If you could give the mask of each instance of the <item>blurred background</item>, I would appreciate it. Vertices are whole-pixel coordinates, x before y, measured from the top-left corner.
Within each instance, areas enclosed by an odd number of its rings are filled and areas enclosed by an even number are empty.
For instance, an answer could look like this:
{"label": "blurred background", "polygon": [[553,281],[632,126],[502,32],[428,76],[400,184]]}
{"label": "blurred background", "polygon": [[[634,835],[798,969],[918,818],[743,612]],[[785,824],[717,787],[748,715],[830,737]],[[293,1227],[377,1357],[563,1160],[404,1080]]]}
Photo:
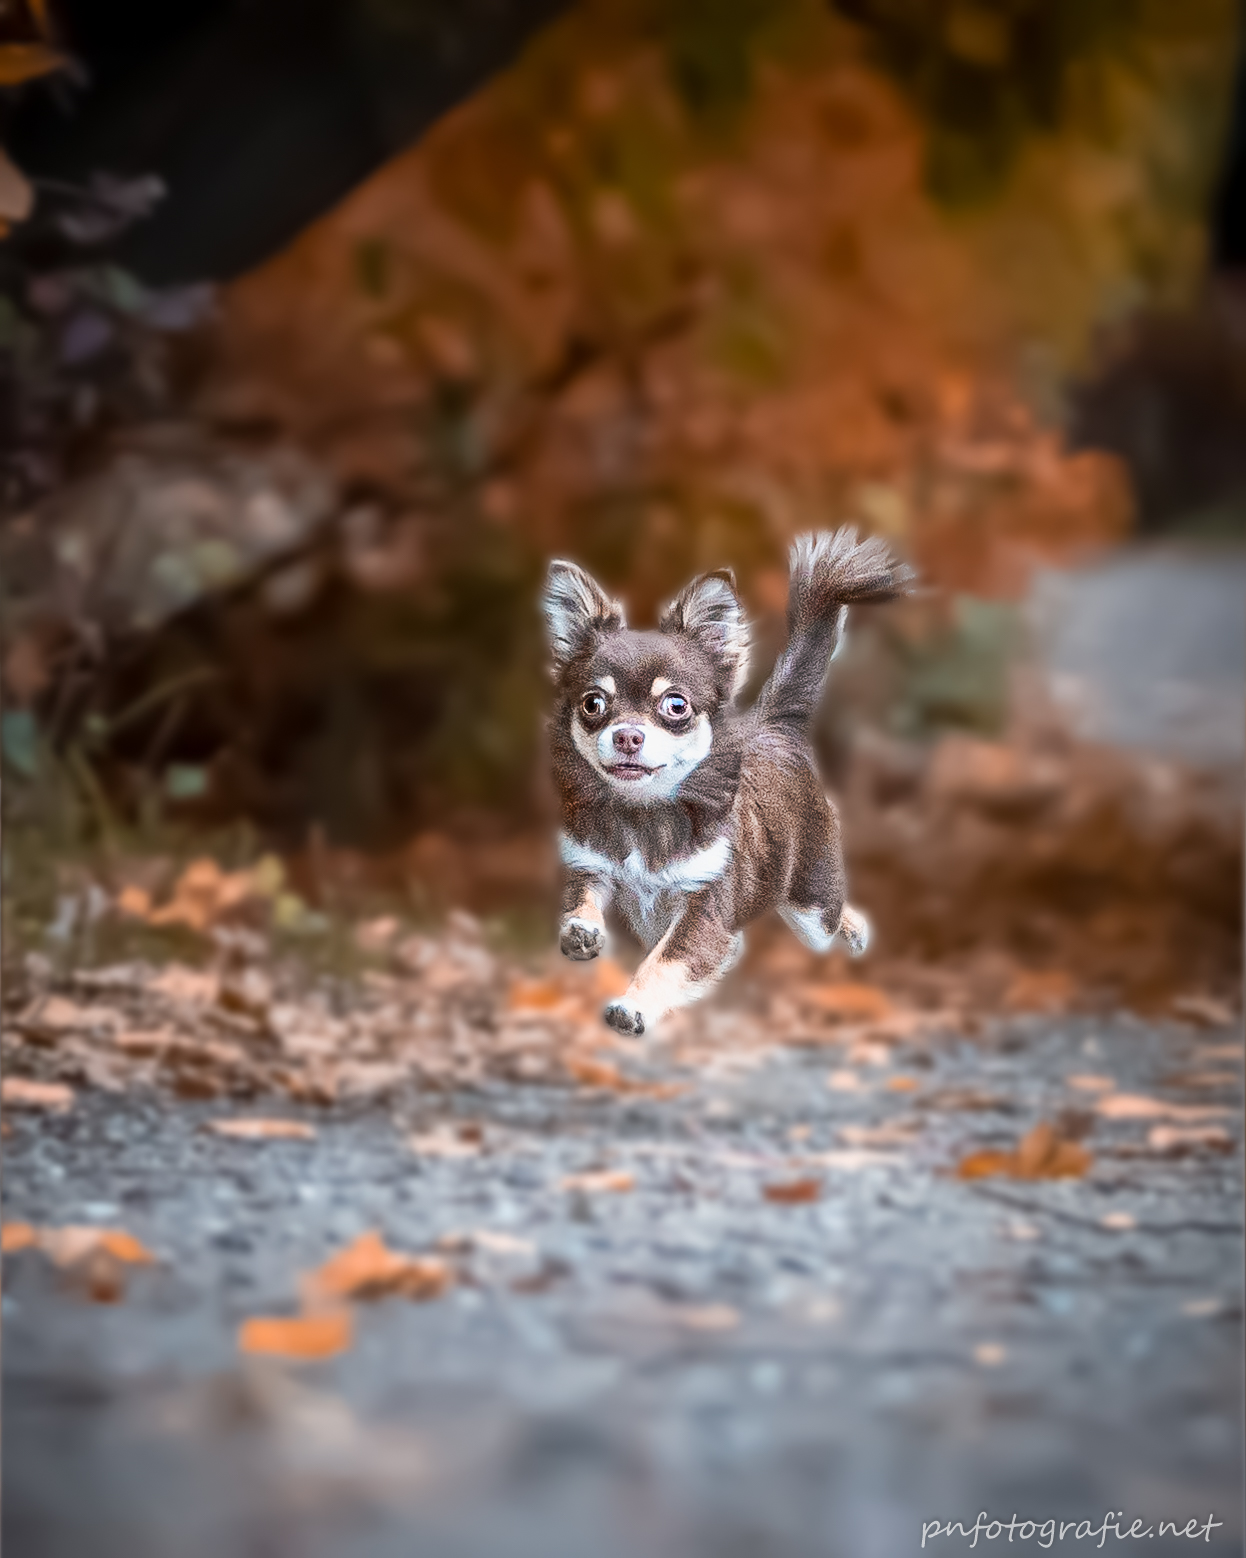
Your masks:
{"label": "blurred background", "polygon": [[781,645],[785,545],[798,530],[853,521],[893,539],[921,568],[923,596],[858,628],[820,730],[829,780],[844,794],[857,894],[881,916],[887,952],[929,958],[984,949],[1163,1003],[1188,981],[1236,981],[1246,492],[1246,123],[1237,86],[1237,10],[1226,0],[985,5],[781,0],[439,5],[369,0],[293,10],[280,4],[54,5],[9,3],[4,13],[3,506],[5,803],[11,859],[28,832],[65,850],[124,833],[131,844],[235,826],[292,861],[311,900],[324,895],[317,873],[480,908],[548,902],[551,867],[539,750],[543,656],[533,594],[549,554],[577,556],[646,615],[694,570],[730,562],[740,575],[766,659]]}
{"label": "blurred background", "polygon": [[[680,1087],[762,1044],[857,1044],[831,1076],[834,1108],[865,1107],[853,1078],[940,1022],[966,1045],[995,1019],[1051,1021],[1051,1041],[1098,1053],[1095,1023],[1124,1024],[1117,1094],[1134,1102],[1088,1113],[1108,1062],[1018,1052],[1007,1104],[975,1087],[942,1088],[940,1162],[1020,1135],[1041,1077],[1072,1065],[1072,1105],[1043,1105],[1084,1175],[1078,1142],[1099,1129],[1175,1176],[1155,1214],[1194,1217],[1185,1159],[1215,1168],[1234,1147],[1193,1060],[1177,1104],[1118,1092],[1145,1055],[1172,1072],[1199,1025],[1228,1029],[1240,1010],[1243,757],[1246,757],[1246,70],[1235,0],[0,0],[0,755],[3,767],[8,1186],[30,1224],[91,1221],[69,1194],[91,1185],[105,1217],[131,1204],[120,1164],[167,1184],[197,1184],[199,1114],[233,1100],[278,1099],[310,1132],[385,1114],[453,1158],[454,1187],[486,1135],[437,1136],[436,1110],[507,1110],[550,1078],[619,1096],[588,1177]],[[759,925],[748,963],[703,1013],[677,1030],[677,1085],[603,1057],[595,1014],[617,965],[574,974],[551,957],[556,865],[540,726],[547,699],[538,584],[551,554],[580,560],[626,601],[639,624],[695,571],[729,564],[755,623],[758,686],[783,643],[787,545],[801,531],[849,522],[887,538],[916,564],[921,588],[887,609],[859,609],[816,735],[844,820],[852,900],[875,925],[863,965],[801,950],[779,926]],[[858,1512],[828,1545],[748,1546],[746,1518],[713,1529],[704,1551],[907,1553],[914,1544],[879,1512],[950,1488],[973,1519],[972,1453],[888,1485],[886,1432],[835,1485]],[[354,1211],[306,1187],[348,1160],[311,1156],[263,1205],[301,1205],[252,1295],[289,1304],[290,1273],[354,1231],[389,1168],[358,1170]],[[249,1377],[212,1421],[286,1424],[349,1480],[374,1450],[319,1435],[325,1402]],[[83,1549],[95,1529],[55,1527],[69,1516],[46,1472],[65,1446],[36,1389],[32,1451],[6,1483],[43,1511],[24,1532],[28,1552]],[[252,1247],[194,1211],[151,1213],[141,1235],[221,1282],[223,1314],[248,1313],[228,1264]],[[520,1276],[526,1292],[596,1269],[585,1249],[604,1237],[578,1199],[558,1257]],[[548,1533],[599,1530],[594,1503],[537,1504],[524,1540],[549,1558]],[[99,1510],[133,1472],[75,1443]],[[729,1329],[744,1288],[699,1288],[699,1330]],[[1225,1416],[1182,1441],[1197,1471],[1234,1441]],[[1108,1316],[1104,1354],[1129,1374],[1151,1342],[1120,1341],[1127,1303]],[[85,1334],[53,1329],[21,1344],[55,1372]],[[878,1148],[891,1125],[863,1114],[834,1151]],[[92,1344],[110,1368],[156,1344],[101,1332]],[[529,1551],[506,1533],[506,1496],[473,1551]],[[447,1443],[484,1456],[471,1414],[446,1419]],[[208,1518],[177,1540],[235,1551]],[[1054,1421],[1021,1392],[991,1411]],[[664,1525],[645,1550],[702,1551]],[[1236,1236],[1241,1206],[1221,1184],[1219,1223]],[[172,1551],[156,1522],[125,1553]],[[892,1106],[919,1087],[905,1071],[886,1084]],[[1120,1424],[1177,1420],[1121,1407]],[[528,1490],[548,1446],[515,1474]]]}

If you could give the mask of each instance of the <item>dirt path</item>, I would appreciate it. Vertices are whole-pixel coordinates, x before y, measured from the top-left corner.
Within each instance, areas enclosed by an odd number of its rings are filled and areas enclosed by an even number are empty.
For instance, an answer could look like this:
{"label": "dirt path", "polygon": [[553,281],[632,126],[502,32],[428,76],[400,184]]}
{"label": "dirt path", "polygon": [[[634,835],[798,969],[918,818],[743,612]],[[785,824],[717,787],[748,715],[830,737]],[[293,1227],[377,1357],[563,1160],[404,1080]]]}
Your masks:
{"label": "dirt path", "polygon": [[[315,1139],[248,1142],[206,1132],[220,1102],[169,1104],[152,1091],[83,1095],[64,1116],[15,1115],[5,1146],[5,1222],[123,1225],[155,1253],[116,1305],[91,1304],[36,1250],[7,1259],[5,1291],[5,1539],[12,1558],[42,1555],[527,1555],[554,1558],[762,1554],[895,1558],[920,1551],[923,1521],[1049,1519],[1222,1520],[1202,1550],[1241,1551],[1241,1158],[1156,1134],[1155,1117],[1094,1117],[1096,1093],[1068,1077],[1112,1077],[1116,1097],[1142,1095],[1163,1111],[1222,1109],[1216,1124],[1238,1135],[1234,1034],[1119,1020],[1020,1018],[979,1035],[903,1041],[846,1075],[819,1048],[734,1051],[667,1099],[501,1081],[302,1113]],[[240,1356],[235,1333],[247,1316],[294,1312],[299,1275],[371,1227],[399,1251],[442,1250],[458,1280],[436,1301],[357,1304],[353,1346],[325,1362],[300,1364]],[[1083,1179],[965,1181],[946,1172],[967,1148],[1009,1147],[1041,1117],[1084,1132],[1095,1162]],[[1148,1556],[1188,1550],[1190,1541],[1150,1538]],[[929,1549],[968,1552],[968,1539],[942,1536]],[[1093,1549],[1071,1531],[1055,1550]]]}

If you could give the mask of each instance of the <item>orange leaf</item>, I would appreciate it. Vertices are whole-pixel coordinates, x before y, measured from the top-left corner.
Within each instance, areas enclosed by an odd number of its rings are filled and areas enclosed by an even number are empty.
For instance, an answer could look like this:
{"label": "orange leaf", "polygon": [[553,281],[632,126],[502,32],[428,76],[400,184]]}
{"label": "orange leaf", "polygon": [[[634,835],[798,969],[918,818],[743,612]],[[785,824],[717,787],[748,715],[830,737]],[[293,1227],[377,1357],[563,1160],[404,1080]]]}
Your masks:
{"label": "orange leaf", "polygon": [[1040,1122],[1022,1138],[1017,1148],[1015,1173],[1022,1178],[1037,1178],[1042,1176],[1044,1166],[1054,1154],[1057,1146],[1057,1138],[1053,1127],[1047,1122]]}
{"label": "orange leaf", "polygon": [[316,1133],[313,1127],[307,1123],[290,1119],[277,1118],[246,1117],[217,1119],[208,1122],[207,1129],[219,1135],[246,1140],[293,1139],[305,1140],[314,1138]]}
{"label": "orange leaf", "polygon": [[825,985],[809,987],[801,994],[805,1002],[837,1020],[868,1021],[882,1019],[892,1012],[892,1004],[884,992],[876,987],[852,981],[845,981]]}
{"label": "orange leaf", "polygon": [[507,1005],[511,1011],[536,1011],[551,1010],[561,1005],[567,998],[566,992],[551,980],[518,980],[512,986],[508,994]]}
{"label": "orange leaf", "polygon": [[577,1081],[586,1086],[623,1091],[635,1086],[615,1067],[608,1063],[569,1054],[564,1061],[565,1069]]}
{"label": "orange leaf", "polygon": [[145,889],[136,885],[128,885],[117,895],[116,906],[120,913],[136,918],[146,919],[152,911],[151,894]]}
{"label": "orange leaf", "polygon": [[1066,1076],[1065,1081],[1068,1086],[1079,1091],[1092,1092],[1111,1092],[1115,1086],[1114,1080],[1109,1076],[1097,1074],[1085,1074],[1079,1073]]}
{"label": "orange leaf", "polygon": [[991,1149],[983,1149],[970,1154],[960,1161],[956,1170],[958,1177],[965,1179],[974,1179],[1014,1173],[1015,1168],[1015,1158],[1014,1154]]}
{"label": "orange leaf", "polygon": [[1082,1177],[1093,1164],[1092,1154],[1078,1143],[1061,1139],[1049,1123],[1041,1122],[1023,1137],[1013,1153],[986,1148],[970,1154],[957,1165],[957,1176],[968,1180],[1005,1174],[1020,1179],[1044,1179]]}
{"label": "orange leaf", "polygon": [[569,1074],[582,1085],[655,1098],[668,1098],[676,1096],[684,1089],[677,1083],[649,1083],[628,1077],[611,1064],[588,1057],[571,1054],[564,1057],[564,1065]]}
{"label": "orange leaf", "polygon": [[635,1186],[635,1178],[630,1172],[603,1170],[565,1176],[559,1185],[563,1190],[590,1193],[623,1193],[632,1191]]}
{"label": "orange leaf", "polygon": [[351,1297],[374,1298],[397,1292],[414,1299],[431,1299],[443,1293],[453,1282],[453,1269],[439,1257],[411,1257],[388,1249],[378,1231],[370,1229],[305,1279],[304,1292],[311,1303]]}
{"label": "orange leaf", "polygon": [[353,1320],[348,1310],[286,1318],[276,1317],[254,1317],[243,1322],[238,1331],[238,1345],[243,1352],[279,1356],[303,1360],[323,1359],[338,1354],[351,1346],[353,1339]]}
{"label": "orange leaf", "polygon": [[889,1079],[886,1084],[888,1090],[899,1092],[909,1092],[917,1090],[920,1084],[915,1078],[905,1075],[898,1075]]}
{"label": "orange leaf", "polygon": [[22,1249],[35,1246],[38,1242],[37,1232],[29,1223],[13,1222],[0,1225],[0,1252],[13,1253]]}
{"label": "orange leaf", "polygon": [[1177,1122],[1194,1122],[1227,1116],[1231,1111],[1222,1107],[1207,1105],[1185,1105],[1171,1104],[1144,1095],[1114,1093],[1101,1098],[1096,1105],[1097,1112],[1105,1118],[1118,1120],[1131,1119],[1162,1119]]}
{"label": "orange leaf", "polygon": [[593,965],[594,983],[597,995],[606,1000],[622,995],[630,985],[630,976],[617,962],[607,957],[599,957]]}
{"label": "orange leaf", "polygon": [[1214,1126],[1188,1127],[1165,1125],[1153,1125],[1148,1132],[1147,1141],[1148,1148],[1157,1153],[1178,1155],[1198,1150],[1225,1153],[1232,1152],[1234,1145],[1233,1139],[1223,1127]]}
{"label": "orange leaf", "polygon": [[72,1088],[65,1084],[57,1083],[46,1083],[19,1077],[5,1077],[0,1085],[0,1101],[10,1108],[24,1108],[62,1112],[72,1107],[75,1095]]}
{"label": "orange leaf", "polygon": [[815,1177],[808,1177],[782,1182],[772,1182],[763,1186],[763,1195],[766,1200],[779,1204],[799,1204],[817,1201],[821,1198],[823,1187],[822,1181]]}
{"label": "orange leaf", "polygon": [[57,1228],[47,1228],[36,1231],[38,1245],[56,1264],[65,1267],[76,1265],[102,1252],[120,1261],[130,1264],[153,1264],[155,1257],[139,1240],[124,1230],[101,1228],[90,1225],[68,1225]]}
{"label": "orange leaf", "polygon": [[1046,970],[1042,971],[1021,971],[1013,979],[1004,997],[1004,1003],[1007,1008],[1018,1011],[1059,1012],[1066,1010],[1074,993],[1073,981],[1064,970]]}

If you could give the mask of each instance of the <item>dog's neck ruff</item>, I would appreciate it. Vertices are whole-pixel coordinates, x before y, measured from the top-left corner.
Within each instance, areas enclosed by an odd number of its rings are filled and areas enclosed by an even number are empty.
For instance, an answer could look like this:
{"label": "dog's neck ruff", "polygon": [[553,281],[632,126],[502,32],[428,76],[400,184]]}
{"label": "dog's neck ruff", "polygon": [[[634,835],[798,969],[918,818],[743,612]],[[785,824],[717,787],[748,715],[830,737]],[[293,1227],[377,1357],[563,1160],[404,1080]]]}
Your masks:
{"label": "dog's neck ruff", "polygon": [[666,893],[690,893],[719,879],[726,871],[733,853],[729,836],[721,835],[707,846],[690,854],[673,858],[658,868],[649,868],[638,848],[634,849],[623,859],[617,859],[583,844],[565,832],[559,836],[562,860],[570,869],[584,871],[624,889],[633,898],[641,920],[647,922],[652,918],[659,898]]}

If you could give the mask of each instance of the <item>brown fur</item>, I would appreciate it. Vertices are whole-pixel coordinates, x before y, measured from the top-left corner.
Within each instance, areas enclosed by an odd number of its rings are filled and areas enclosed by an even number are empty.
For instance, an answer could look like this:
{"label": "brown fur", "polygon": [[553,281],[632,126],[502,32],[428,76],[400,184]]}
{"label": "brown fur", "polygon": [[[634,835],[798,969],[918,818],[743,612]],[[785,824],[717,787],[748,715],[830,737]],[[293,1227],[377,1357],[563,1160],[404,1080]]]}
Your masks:
{"label": "brown fur", "polygon": [[741,954],[743,926],[776,907],[807,944],[824,951],[840,929],[854,950],[862,950],[867,930],[863,917],[846,907],[839,819],[824,792],[805,727],[814,709],[851,600],[889,598],[908,578],[879,543],[844,532],[801,538],[793,548],[789,645],[754,707],[738,711],[733,701],[747,668],[747,629],[732,577],[723,571],[694,580],[665,611],[659,632],[627,631],[621,606],[574,564],[552,563],[545,596],[558,700],[549,732],[553,771],[561,806],[565,871],[560,942],[564,954],[580,961],[597,956],[606,946],[605,910],[612,902],[649,951],[626,994],[606,1007],[605,1020],[621,1032],[643,1033],[665,1014],[702,994]]}

